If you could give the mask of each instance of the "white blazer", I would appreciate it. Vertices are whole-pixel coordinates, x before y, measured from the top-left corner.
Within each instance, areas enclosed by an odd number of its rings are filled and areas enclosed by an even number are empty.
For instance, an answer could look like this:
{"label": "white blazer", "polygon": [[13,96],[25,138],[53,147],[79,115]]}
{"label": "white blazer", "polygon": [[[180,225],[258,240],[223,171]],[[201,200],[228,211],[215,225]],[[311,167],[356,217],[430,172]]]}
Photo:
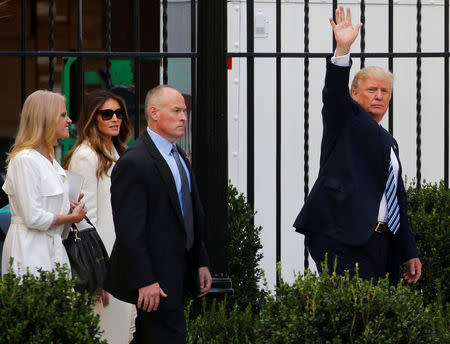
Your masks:
{"label": "white blazer", "polygon": [[[106,174],[97,179],[96,173],[98,166],[98,158],[96,153],[87,142],[83,142],[73,153],[68,169],[84,177],[81,193],[85,194],[82,200],[86,205],[87,209],[87,215],[96,228],[109,254],[110,254],[115,240],[115,235],[110,198],[111,174],[114,163]],[[131,305],[123,302],[110,295],[110,305],[104,308],[101,304],[97,304],[95,308],[95,312],[100,315],[100,326],[103,331],[102,339],[106,339],[109,344],[119,344],[128,343],[131,314]],[[83,220],[79,225],[80,228],[85,228],[89,225]],[[114,148],[113,156],[117,159],[120,157]]]}
{"label": "white blazer", "polygon": [[[109,254],[110,254],[115,240],[115,235],[110,198],[110,191],[111,181],[110,176],[114,163],[111,167],[107,174],[97,178],[96,174],[98,166],[98,158],[96,153],[87,142],[83,142],[73,153],[68,169],[80,175],[84,178],[81,192],[85,195],[81,201],[86,204],[87,212],[87,216],[95,226]],[[80,228],[87,228],[89,225],[83,220],[79,225]],[[117,159],[120,157],[114,148],[113,156]]]}
{"label": "white blazer", "polygon": [[10,258],[14,259],[12,270],[19,275],[25,274],[28,267],[32,274],[38,275],[38,268],[49,271],[55,268],[57,263],[70,265],[66,252],[62,243],[62,238],[67,236],[68,232],[64,230],[64,225],[50,227],[56,215],[69,213],[70,208],[69,197],[69,186],[67,177],[65,172],[55,159],[51,162],[34,149],[24,149],[11,159],[8,165],[6,179],[2,189],[8,194],[11,213],[11,223],[4,244],[2,256],[2,275],[9,271]]}

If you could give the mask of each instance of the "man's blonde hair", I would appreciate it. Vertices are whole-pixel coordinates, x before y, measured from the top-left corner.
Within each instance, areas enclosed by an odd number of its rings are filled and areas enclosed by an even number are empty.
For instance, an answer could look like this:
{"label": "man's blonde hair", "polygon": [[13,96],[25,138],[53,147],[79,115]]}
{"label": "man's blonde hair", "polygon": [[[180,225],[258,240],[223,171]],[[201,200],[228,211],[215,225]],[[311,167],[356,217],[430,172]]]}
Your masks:
{"label": "man's blonde hair", "polygon": [[372,78],[380,80],[385,80],[389,82],[392,90],[393,82],[393,75],[391,72],[384,69],[380,67],[374,66],[369,66],[362,69],[354,76],[351,87],[351,91],[356,91],[361,86],[362,82],[368,78]]}
{"label": "man's blonde hair", "polygon": [[54,156],[54,144],[57,122],[60,115],[61,108],[65,108],[65,97],[56,93],[44,90],[38,90],[29,95],[25,101],[21,112],[19,128],[14,144],[11,149],[11,151],[6,160],[8,162],[23,149],[30,148],[35,148],[42,144],[47,148],[51,156]]}

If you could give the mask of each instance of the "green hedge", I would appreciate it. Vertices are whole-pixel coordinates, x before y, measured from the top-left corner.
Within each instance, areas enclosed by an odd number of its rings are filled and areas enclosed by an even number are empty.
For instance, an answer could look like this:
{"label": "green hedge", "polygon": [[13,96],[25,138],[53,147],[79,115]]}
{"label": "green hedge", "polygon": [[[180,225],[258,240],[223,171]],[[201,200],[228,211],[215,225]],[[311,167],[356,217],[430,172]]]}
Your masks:
{"label": "green hedge", "polygon": [[450,190],[445,187],[443,181],[439,184],[429,184],[425,183],[419,190],[414,187],[410,187],[407,192],[408,198],[408,211],[416,241],[420,258],[422,262],[422,276],[417,284],[417,288],[423,292],[425,302],[430,303],[434,302],[439,291],[441,294],[441,302],[445,305],[450,302],[450,194]]}
{"label": "green hedge", "polygon": [[217,303],[217,300],[213,300],[211,305],[206,306],[206,301],[203,299],[203,309],[201,314],[192,319],[191,304],[187,308],[185,312],[187,323],[187,330],[188,334],[187,343],[190,344],[246,344],[255,343],[255,318],[250,305],[244,310],[240,310],[236,302],[233,307],[227,307],[227,298]]}
{"label": "green hedge", "polygon": [[419,292],[401,283],[395,287],[390,287],[387,279],[380,280],[376,285],[368,281],[364,281],[357,277],[351,279],[347,276],[339,276],[334,273],[328,274],[326,265],[324,271],[318,275],[308,272],[304,275],[298,275],[296,280],[291,286],[281,279],[274,295],[270,295],[267,304],[261,309],[257,343],[303,343],[307,344],[344,343],[439,343],[433,321],[433,314],[424,306],[422,298]]}
{"label": "green hedge", "polygon": [[[298,275],[296,281],[291,285],[281,280],[274,293],[267,292],[267,299],[257,314],[253,314],[249,306],[244,312],[235,305],[230,311],[224,300],[217,305],[214,301],[212,308],[187,322],[188,334],[188,344],[235,344],[242,343],[275,344],[338,344],[351,343],[366,344],[449,343],[449,317],[440,303],[425,306],[420,292],[402,282],[394,287],[389,285],[388,280],[384,279],[375,284],[356,277],[352,279],[347,276],[328,274],[325,266],[324,271],[318,275],[308,271],[306,275]],[[186,315],[189,320],[189,307]]]}
{"label": "green hedge", "polygon": [[236,302],[242,311],[250,304],[255,312],[258,308],[264,294],[259,286],[262,275],[262,272],[258,265],[262,258],[260,236],[262,226],[254,226],[254,217],[255,213],[247,202],[243,194],[239,194],[236,188],[229,184],[228,191],[228,249],[227,253],[228,259],[228,272],[232,282],[234,293],[230,298],[233,303]]}
{"label": "green hedge", "polygon": [[93,313],[93,307],[89,303],[88,296],[77,293],[73,291],[74,282],[68,279],[68,269],[58,267],[56,272],[47,272],[41,271],[38,277],[28,274],[21,278],[11,274],[6,274],[0,282],[0,344],[25,344],[72,343],[85,344],[107,343],[100,339],[99,317]]}

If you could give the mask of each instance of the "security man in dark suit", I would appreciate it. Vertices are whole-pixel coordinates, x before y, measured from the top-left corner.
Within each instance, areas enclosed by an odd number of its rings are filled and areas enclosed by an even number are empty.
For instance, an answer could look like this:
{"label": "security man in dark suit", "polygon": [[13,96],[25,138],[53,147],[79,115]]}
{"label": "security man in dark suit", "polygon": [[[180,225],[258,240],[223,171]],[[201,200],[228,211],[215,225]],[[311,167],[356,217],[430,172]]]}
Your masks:
{"label": "security man in dark suit", "polygon": [[137,308],[135,343],[186,343],[186,328],[183,309],[185,292],[188,289],[200,297],[209,292],[212,280],[209,269],[209,262],[204,242],[204,214],[194,175],[184,151],[175,144],[176,140],[184,135],[187,118],[184,98],[177,90],[169,86],[157,86],[146,95],[145,108],[148,127],[120,158],[112,171],[111,198],[116,237],[110,260],[110,265],[105,289],[119,299],[136,304]]}
{"label": "security man in dark suit", "polygon": [[337,44],[335,54],[327,63],[322,109],[323,127],[319,175],[294,224],[296,231],[306,235],[306,244],[319,270],[328,252],[328,266],[331,271],[337,259],[336,273],[342,274],[348,269],[352,277],[355,273],[355,264],[358,263],[359,276],[364,279],[383,278],[388,272],[391,283],[398,282],[400,264],[405,262],[407,269],[404,278],[410,283],[416,283],[421,275],[421,263],[418,256],[415,242],[407,215],[407,204],[396,140],[379,124],[387,110],[392,92],[392,74],[379,67],[368,67],[360,71],[354,78],[350,94],[348,85],[351,63],[349,55],[351,46],[358,34],[361,24],[352,27],[350,8],[346,13],[341,5],[335,12],[336,23],[330,18]]}

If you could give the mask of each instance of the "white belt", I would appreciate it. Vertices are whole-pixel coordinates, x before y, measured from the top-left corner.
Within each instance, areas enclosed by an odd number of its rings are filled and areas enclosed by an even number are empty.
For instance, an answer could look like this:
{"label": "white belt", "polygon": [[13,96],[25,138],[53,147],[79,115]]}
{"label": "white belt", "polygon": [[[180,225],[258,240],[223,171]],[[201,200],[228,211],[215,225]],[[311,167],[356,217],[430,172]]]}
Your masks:
{"label": "white belt", "polygon": [[[46,230],[48,231],[39,231],[44,233],[48,236],[52,238],[54,250],[55,258],[55,263],[60,263],[62,264],[63,257],[63,253],[62,249],[63,247],[61,234],[54,231],[50,231]],[[27,230],[28,230],[28,228],[23,220],[20,216],[11,216],[11,224],[17,224],[24,225]]]}
{"label": "white belt", "polygon": [[25,224],[23,220],[20,216],[11,216],[11,224],[23,224],[23,225]]}

